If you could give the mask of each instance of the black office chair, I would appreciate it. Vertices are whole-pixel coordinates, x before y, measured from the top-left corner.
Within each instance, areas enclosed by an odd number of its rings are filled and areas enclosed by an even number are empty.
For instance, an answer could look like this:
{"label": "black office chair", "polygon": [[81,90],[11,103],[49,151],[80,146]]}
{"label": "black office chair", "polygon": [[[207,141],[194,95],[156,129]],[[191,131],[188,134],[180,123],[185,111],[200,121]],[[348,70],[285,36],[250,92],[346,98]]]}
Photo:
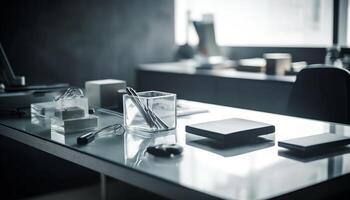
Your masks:
{"label": "black office chair", "polygon": [[349,106],[350,100],[350,75],[349,71],[343,69],[321,65],[312,65],[298,72],[297,79],[290,95],[287,110],[289,115],[326,121],[350,124],[350,110]]}

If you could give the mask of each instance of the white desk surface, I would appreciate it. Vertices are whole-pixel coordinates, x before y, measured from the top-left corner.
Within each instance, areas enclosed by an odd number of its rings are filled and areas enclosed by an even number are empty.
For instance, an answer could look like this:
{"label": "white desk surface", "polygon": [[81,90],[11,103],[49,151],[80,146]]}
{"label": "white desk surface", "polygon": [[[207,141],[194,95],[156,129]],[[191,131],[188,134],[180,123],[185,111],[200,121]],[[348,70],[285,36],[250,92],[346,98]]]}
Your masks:
{"label": "white desk surface", "polygon": [[[200,197],[231,199],[264,199],[285,194],[350,173],[350,148],[327,155],[322,155],[310,157],[295,157],[276,145],[277,141],[298,137],[329,132],[331,124],[324,122],[240,109],[201,103],[191,102],[192,105],[207,108],[209,112],[178,118],[177,129],[166,134],[156,135],[152,137],[141,137],[140,133],[128,132],[122,136],[108,135],[96,140],[88,145],[81,147],[75,144],[77,135],[64,136],[51,133],[47,125],[43,122],[28,118],[18,118],[0,117],[0,134],[11,138],[41,150],[91,169],[170,198],[187,198]],[[234,117],[249,119],[269,123],[276,126],[276,144],[263,143],[258,145],[229,146],[222,146],[201,138],[197,138],[185,132],[185,125],[195,123],[229,118]],[[154,158],[143,151],[150,144],[175,141],[184,147],[183,155],[179,158],[169,159]],[[114,123],[121,120],[120,116],[113,115],[98,111],[103,126]],[[332,123],[337,134],[350,135],[350,127]]]}

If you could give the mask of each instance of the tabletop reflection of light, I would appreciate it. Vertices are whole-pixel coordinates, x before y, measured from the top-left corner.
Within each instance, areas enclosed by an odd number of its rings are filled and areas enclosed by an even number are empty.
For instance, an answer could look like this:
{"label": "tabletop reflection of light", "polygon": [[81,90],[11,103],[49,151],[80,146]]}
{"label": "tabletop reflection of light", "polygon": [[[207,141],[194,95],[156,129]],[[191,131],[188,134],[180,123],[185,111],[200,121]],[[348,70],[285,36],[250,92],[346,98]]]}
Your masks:
{"label": "tabletop reflection of light", "polygon": [[[195,185],[200,189],[205,189],[218,194],[225,191],[228,196],[233,195],[237,198],[242,199],[252,199],[266,195],[273,191],[277,193],[286,192],[296,186],[299,181],[306,185],[310,184],[315,181],[321,181],[327,178],[327,159],[316,160],[308,163],[304,163],[283,157],[278,155],[279,147],[274,146],[234,156],[227,157],[208,151],[191,146],[186,145],[182,162],[180,164],[179,180],[185,185]],[[188,117],[183,119],[190,119],[191,124],[230,118],[243,118],[272,124],[276,126],[276,141],[292,138],[328,132],[330,124],[314,120],[308,120],[286,116],[279,115],[233,108],[228,108],[216,107],[214,112]],[[186,144],[185,121],[179,118],[177,131],[180,144]],[[275,184],[283,185],[283,187],[274,187]],[[283,181],[290,178],[291,182],[287,181]]]}

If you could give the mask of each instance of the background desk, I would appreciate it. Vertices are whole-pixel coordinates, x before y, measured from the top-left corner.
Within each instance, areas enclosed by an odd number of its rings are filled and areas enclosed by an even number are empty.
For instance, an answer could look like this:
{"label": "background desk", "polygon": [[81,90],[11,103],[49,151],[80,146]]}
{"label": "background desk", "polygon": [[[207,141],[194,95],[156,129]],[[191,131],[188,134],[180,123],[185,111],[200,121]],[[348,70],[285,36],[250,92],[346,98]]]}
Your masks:
{"label": "background desk", "polygon": [[[198,138],[185,132],[185,125],[195,123],[234,117],[238,117],[270,123],[276,125],[276,139],[280,140],[327,132],[331,124],[317,121],[227,107],[192,102],[193,106],[206,107],[210,112],[179,118],[177,129],[151,138],[140,137],[137,132],[129,132],[122,136],[112,136],[101,138],[85,146],[79,146],[75,145],[76,135],[64,137],[54,137],[48,127],[37,126],[37,121],[27,118],[0,118],[0,135],[15,140],[50,154],[90,169],[171,199],[263,199],[277,197],[291,198],[298,199],[307,197],[309,199],[331,197],[342,192],[348,192],[350,169],[350,152],[349,148],[323,155],[308,157],[296,157],[271,143],[237,146],[220,146],[202,138]],[[146,146],[154,142],[164,140],[168,137],[175,138],[184,148],[184,153],[182,157],[173,159],[158,159],[144,153]],[[121,120],[120,116],[98,111],[103,126],[114,123]],[[350,126],[335,125],[336,134],[350,135]]]}
{"label": "background desk", "polygon": [[282,114],[286,114],[286,109],[289,95],[296,77],[294,76],[271,76],[261,73],[241,72],[230,69],[202,70],[197,70],[192,66],[185,63],[163,63],[161,64],[148,64],[140,65],[137,71],[137,86],[138,90],[156,90],[172,92],[177,94],[178,98],[182,98],[186,99],[235,107]]}

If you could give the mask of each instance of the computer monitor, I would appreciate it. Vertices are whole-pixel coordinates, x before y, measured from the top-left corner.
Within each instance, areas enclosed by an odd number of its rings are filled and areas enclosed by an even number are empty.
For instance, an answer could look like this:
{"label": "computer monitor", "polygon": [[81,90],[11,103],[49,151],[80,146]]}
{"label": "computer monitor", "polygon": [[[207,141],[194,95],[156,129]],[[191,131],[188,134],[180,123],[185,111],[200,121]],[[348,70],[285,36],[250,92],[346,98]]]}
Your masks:
{"label": "computer monitor", "polygon": [[4,87],[18,87],[25,86],[25,77],[21,76],[15,76],[15,75],[10,64],[8,60],[5,52],[0,42],[0,83],[2,83],[6,86]]}

